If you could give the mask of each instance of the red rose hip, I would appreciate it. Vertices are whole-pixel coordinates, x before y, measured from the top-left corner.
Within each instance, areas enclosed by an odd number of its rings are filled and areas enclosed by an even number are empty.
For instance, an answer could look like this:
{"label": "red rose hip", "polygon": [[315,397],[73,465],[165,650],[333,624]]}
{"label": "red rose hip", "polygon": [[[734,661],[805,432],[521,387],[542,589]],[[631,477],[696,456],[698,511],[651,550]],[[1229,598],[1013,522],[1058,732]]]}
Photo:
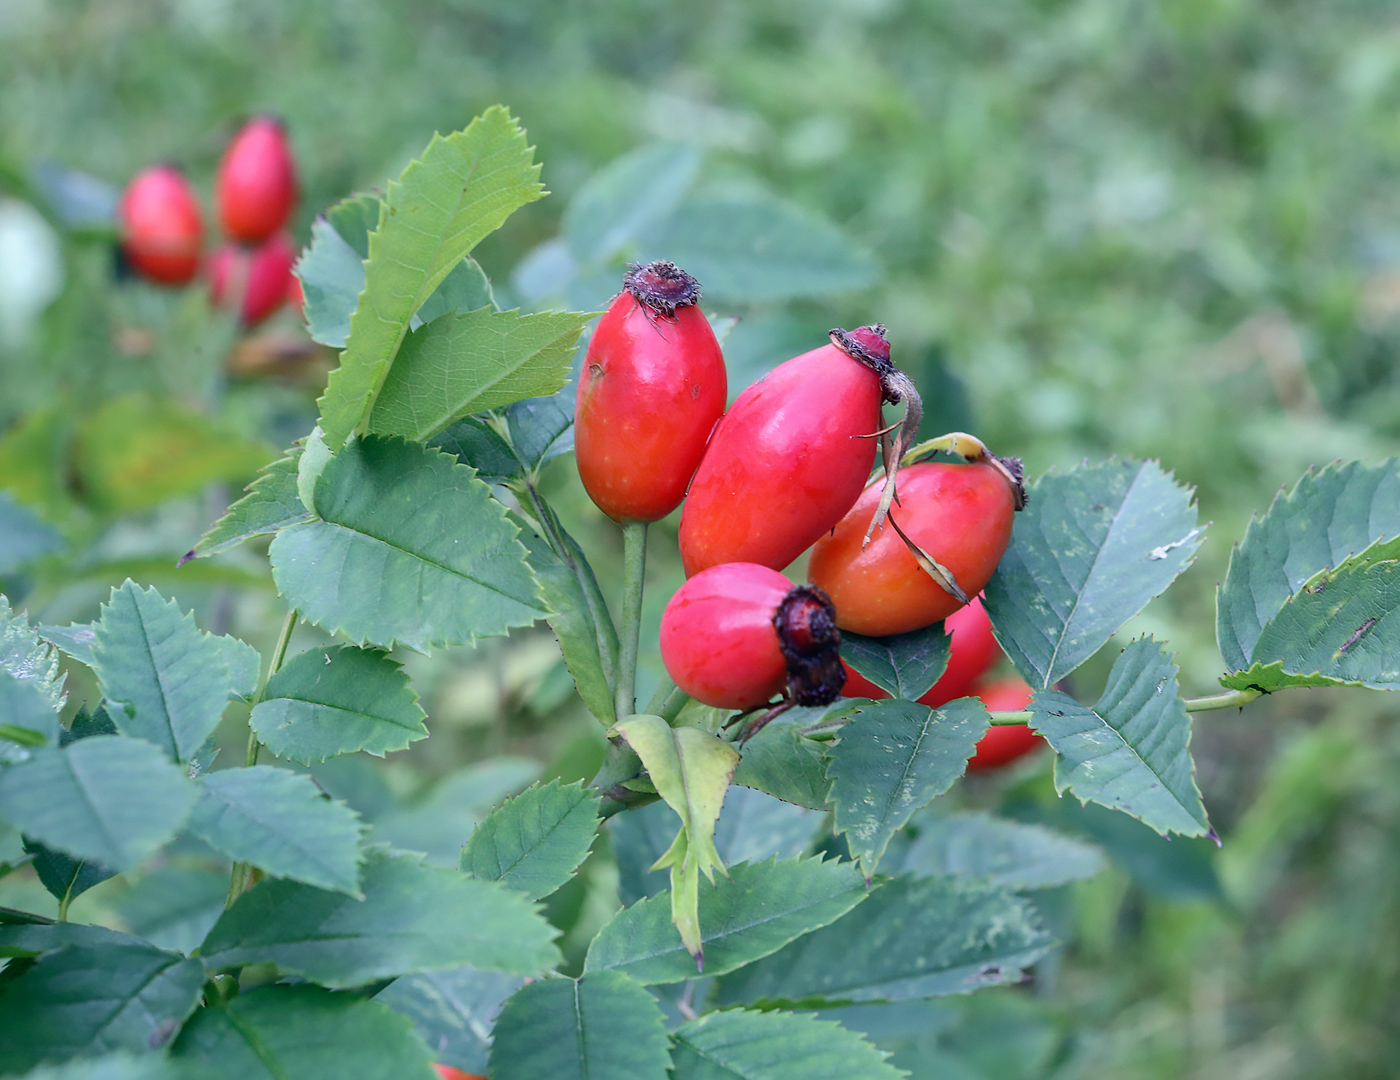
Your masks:
{"label": "red rose hip", "polygon": [[[985,771],[1005,766],[1044,745],[1044,739],[1026,724],[992,726],[978,743],[975,754],[968,762],[969,771]],[[1031,687],[1022,680],[1014,677],[995,681],[977,691],[989,711],[1019,711],[1027,708],[1033,695]]]}
{"label": "red rose hip", "polygon": [[224,245],[211,258],[209,268],[211,298],[216,307],[232,300],[241,289],[240,321],[246,326],[255,325],[273,314],[286,300],[291,282],[297,281],[292,273],[295,252],[286,234],[279,234],[251,251],[232,245]]}
{"label": "red rose hip", "polygon": [[196,194],[182,172],[173,165],[155,165],[140,172],[125,189],[118,207],[122,251],[129,264],[144,277],[163,285],[180,286],[189,283],[198,272],[203,238],[202,214]]}
{"label": "red rose hip", "polygon": [[259,116],[248,121],[230,142],[221,161],[216,180],[216,201],[221,225],[228,238],[250,245],[258,244],[269,238],[286,224],[295,205],[297,194],[295,166],[283,124],[275,117]]}

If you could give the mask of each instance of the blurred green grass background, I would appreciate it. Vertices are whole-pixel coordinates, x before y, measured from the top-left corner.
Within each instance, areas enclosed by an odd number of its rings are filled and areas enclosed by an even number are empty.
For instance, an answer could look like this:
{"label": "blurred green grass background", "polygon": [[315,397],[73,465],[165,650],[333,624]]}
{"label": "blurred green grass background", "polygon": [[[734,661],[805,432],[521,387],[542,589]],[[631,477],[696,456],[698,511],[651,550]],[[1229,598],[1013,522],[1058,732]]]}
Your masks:
{"label": "blurred green grass background", "polygon": [[[1400,426],[1400,13],[1390,3],[1240,0],[720,0],[690,6],[647,0],[161,0],[0,0],[0,193],[24,197],[36,169],[53,162],[118,186],[151,161],[178,160],[207,198],[220,152],[242,116],[269,110],[287,119],[304,191],[294,233],[304,243],[314,214],[351,191],[383,186],[429,139],[502,100],[527,127],[553,196],[520,212],[476,254],[504,293],[525,254],[555,235],[569,198],[618,155],[659,139],[701,146],[706,184],[767,189],[837,223],[880,264],[879,283],[828,300],[719,305],[742,318],[730,347],[754,372],[821,342],[825,327],[881,321],[928,399],[927,434],[956,425],[1025,460],[1032,475],[1115,454],[1156,457],[1199,492],[1202,518],[1213,522],[1197,565],[1126,632],[1151,631],[1177,648],[1187,692],[1207,692],[1221,667],[1213,636],[1213,588],[1250,516],[1310,465],[1394,453]],[[952,1003],[908,1062],[941,1077],[1393,1077],[1400,1067],[1400,742],[1389,697],[1301,690],[1195,722],[1199,780],[1225,843],[1218,856],[1178,841],[1166,855],[1148,835],[1100,836],[1120,865],[1090,884],[1043,899],[1067,946],[1027,990]],[[220,345],[201,300],[114,282],[105,243],[63,237],[64,291],[37,321],[0,338],[0,429],[54,406],[81,413],[130,388],[210,403],[248,436],[283,445],[313,422],[314,381],[222,382]],[[471,799],[423,786],[494,753],[529,755],[555,774],[583,776],[598,751],[599,730],[576,703],[544,629],[468,651],[409,658],[435,736],[358,783],[384,796],[470,813]],[[180,580],[168,566],[210,520],[209,502],[193,498],[107,518],[65,519],[82,538],[84,585],[38,583],[17,601],[45,623],[93,618],[118,565],[144,565],[208,626],[218,621],[265,648],[280,617],[275,597],[232,576],[266,574],[256,551],[237,554],[219,581]],[[586,502],[566,457],[546,477],[555,501],[609,582],[621,560],[616,530]],[[1058,822],[1075,811],[1055,802],[1043,760],[993,784],[971,785],[961,799]],[[653,529],[649,624],[679,580],[672,524]],[[1105,664],[1084,670],[1074,689],[1091,700]],[[124,347],[133,326],[156,335],[154,348]]]}

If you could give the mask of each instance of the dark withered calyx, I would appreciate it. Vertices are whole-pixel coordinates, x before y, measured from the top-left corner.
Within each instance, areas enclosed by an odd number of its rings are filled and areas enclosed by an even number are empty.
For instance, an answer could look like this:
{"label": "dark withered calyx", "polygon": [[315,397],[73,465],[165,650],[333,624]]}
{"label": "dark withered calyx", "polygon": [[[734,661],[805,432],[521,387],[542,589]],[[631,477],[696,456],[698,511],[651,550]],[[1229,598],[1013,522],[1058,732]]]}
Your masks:
{"label": "dark withered calyx", "polygon": [[630,264],[623,280],[623,287],[636,301],[658,316],[672,319],[677,309],[698,303],[701,295],[700,285],[696,279],[669,261],[659,260],[645,265]]}
{"label": "dark withered calyx", "polygon": [[787,698],[801,706],[823,706],[835,701],[840,695],[847,677],[839,655],[840,634],[836,624],[836,607],[824,591],[812,585],[798,585],[788,592],[776,610],[773,620],[787,669]]}

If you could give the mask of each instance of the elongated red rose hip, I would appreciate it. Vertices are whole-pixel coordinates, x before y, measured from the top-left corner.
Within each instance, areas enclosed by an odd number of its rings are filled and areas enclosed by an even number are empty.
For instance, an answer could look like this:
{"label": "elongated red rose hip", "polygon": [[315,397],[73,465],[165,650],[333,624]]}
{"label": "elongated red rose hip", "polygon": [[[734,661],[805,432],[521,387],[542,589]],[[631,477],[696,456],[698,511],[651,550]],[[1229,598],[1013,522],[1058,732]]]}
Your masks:
{"label": "elongated red rose hip", "polygon": [[597,506],[616,521],[652,522],[665,516],[679,505],[727,399],[727,377],[722,353],[710,324],[697,305],[701,289],[695,279],[667,261],[629,269],[622,292],[615,298],[593,332],[581,373],[576,400],[575,447],[581,482]]}
{"label": "elongated red rose hip", "polygon": [[197,196],[182,172],[174,165],[155,165],[140,172],[125,189],[118,208],[123,253],[131,266],[148,279],[162,284],[176,286],[187,284],[198,273],[203,235],[202,216]]}
{"label": "elongated red rose hip", "polygon": [[291,273],[296,253],[285,234],[277,234],[252,251],[227,243],[212,256],[208,269],[212,302],[217,306],[229,301],[231,293],[242,292],[240,319],[245,326],[255,325],[273,314],[288,298],[290,283],[297,281]]}
{"label": "elongated red rose hip", "polygon": [[794,586],[781,573],[755,564],[731,563],[709,568],[690,579],[673,595],[662,617],[660,645],[664,666],[680,688],[696,700],[719,708],[752,709],[785,692],[788,700],[803,705],[828,704],[838,696],[845,677],[839,657],[840,638],[830,600],[812,586]]}
{"label": "elongated red rose hip", "polygon": [[295,205],[297,193],[296,171],[284,127],[275,117],[259,116],[248,121],[229,143],[220,164],[216,180],[216,200],[221,225],[228,238],[254,246],[269,238],[286,224]]}
{"label": "elongated red rose hip", "polygon": [[785,362],[741,394],[717,426],[691,485],[680,526],[680,546],[685,572],[691,576],[711,566],[731,562],[752,562],[778,570],[788,565],[840,520],[858,498],[874,461],[883,400],[892,400],[885,376],[891,371],[889,344],[880,325],[848,332],[834,329],[829,344]]}

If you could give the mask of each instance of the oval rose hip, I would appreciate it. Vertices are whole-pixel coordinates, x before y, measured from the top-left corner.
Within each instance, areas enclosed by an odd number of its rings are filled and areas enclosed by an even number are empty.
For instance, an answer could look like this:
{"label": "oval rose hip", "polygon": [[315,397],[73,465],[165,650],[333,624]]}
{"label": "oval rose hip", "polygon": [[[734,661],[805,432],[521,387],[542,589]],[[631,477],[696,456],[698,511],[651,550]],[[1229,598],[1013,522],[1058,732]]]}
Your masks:
{"label": "oval rose hip", "polygon": [[861,547],[882,492],[879,485],[868,487],[833,531],[816,542],[809,565],[809,579],[828,593],[838,607],[841,628],[872,636],[886,636],[919,629],[950,616],[964,604],[922,568],[898,529],[952,577],[966,597],[983,589],[1009,544],[1017,495],[1005,472],[988,461],[967,464],[923,463],[899,470],[899,502],[891,509],[889,521],[875,531],[868,545]]}
{"label": "oval rose hip", "polygon": [[693,575],[711,566],[731,562],[752,562],[778,570],[788,565],[840,520],[858,497],[874,463],[882,400],[893,400],[887,376],[895,372],[883,326],[872,326],[850,331],[832,330],[831,343],[787,361],[742,393],[717,425],[691,485],[680,525],[680,548],[686,574]]}
{"label": "oval rose hip", "polygon": [[722,353],[709,322],[698,307],[700,289],[695,279],[667,261],[629,269],[622,292],[614,299],[592,335],[582,369],[576,399],[575,443],[577,464],[583,485],[596,505],[616,521],[652,522],[666,516],[679,505],[727,399],[727,378]]}
{"label": "oval rose hip", "polygon": [[249,120],[231,140],[220,163],[216,180],[216,201],[222,229],[229,238],[251,245],[262,243],[284,226],[292,213],[297,195],[297,181],[294,163],[283,124],[273,116],[259,116]]}
{"label": "oval rose hip", "polygon": [[195,192],[182,172],[176,166],[161,164],[142,170],[127,186],[118,206],[122,251],[129,264],[142,275],[155,282],[175,286],[187,284],[198,273],[203,235],[202,213]]}
{"label": "oval rose hip", "polygon": [[729,563],[707,569],[685,582],[668,603],[661,622],[660,649],[667,671],[679,687],[694,699],[715,707],[746,710],[761,706],[781,692],[798,705],[827,704],[838,696],[845,678],[838,652],[840,639],[830,601],[816,588],[792,585],[786,577],[770,568],[748,563]]}
{"label": "oval rose hip", "polygon": [[255,325],[273,314],[287,299],[291,283],[296,281],[292,271],[296,253],[285,234],[278,234],[252,251],[229,244],[224,245],[212,256],[208,270],[212,302],[218,306],[231,299],[241,290],[240,320],[246,326]]}

